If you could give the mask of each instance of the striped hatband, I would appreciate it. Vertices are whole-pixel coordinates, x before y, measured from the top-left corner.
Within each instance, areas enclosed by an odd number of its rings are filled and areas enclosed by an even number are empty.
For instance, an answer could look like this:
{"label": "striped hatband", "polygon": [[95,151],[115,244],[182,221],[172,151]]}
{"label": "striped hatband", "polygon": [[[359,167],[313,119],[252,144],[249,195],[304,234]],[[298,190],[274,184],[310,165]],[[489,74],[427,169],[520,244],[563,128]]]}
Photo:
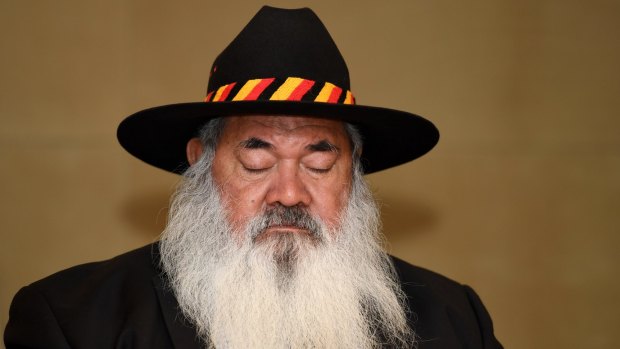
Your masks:
{"label": "striped hatband", "polygon": [[241,101],[308,101],[337,104],[355,104],[355,100],[351,92],[343,89],[328,82],[321,82],[295,77],[289,77],[285,79],[271,78],[253,79],[242,82],[235,82],[224,85],[208,92],[204,100],[206,102]]}

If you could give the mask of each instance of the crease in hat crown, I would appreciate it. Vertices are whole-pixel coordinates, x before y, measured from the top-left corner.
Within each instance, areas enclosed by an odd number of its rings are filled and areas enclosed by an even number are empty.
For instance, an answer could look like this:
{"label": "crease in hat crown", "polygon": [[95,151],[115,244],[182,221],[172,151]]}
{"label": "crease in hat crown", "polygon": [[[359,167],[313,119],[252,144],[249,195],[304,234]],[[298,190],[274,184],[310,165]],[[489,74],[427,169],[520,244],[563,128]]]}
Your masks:
{"label": "crease in hat crown", "polygon": [[337,119],[358,126],[364,142],[361,158],[365,173],[371,173],[402,164],[424,155],[438,142],[439,134],[432,122],[412,113],[385,108],[359,105],[351,92],[348,68],[336,44],[324,25],[313,11],[307,8],[297,9],[281,9],[264,6],[249,22],[224,50],[216,58],[209,73],[206,97],[201,101],[164,105],[143,110],[130,115],[121,122],[117,131],[119,142],[128,152],[147,163],[170,172],[182,173],[189,165],[185,156],[186,144],[208,120],[218,117],[252,115],[270,115],[319,117]]}

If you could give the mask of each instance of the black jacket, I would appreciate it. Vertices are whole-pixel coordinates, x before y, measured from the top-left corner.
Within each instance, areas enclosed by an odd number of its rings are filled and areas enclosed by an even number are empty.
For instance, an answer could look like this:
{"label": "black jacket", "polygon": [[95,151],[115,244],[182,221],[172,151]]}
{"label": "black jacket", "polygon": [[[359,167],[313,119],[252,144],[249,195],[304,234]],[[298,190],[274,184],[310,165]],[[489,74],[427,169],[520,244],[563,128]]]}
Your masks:
{"label": "black jacket", "polygon": [[[9,321],[4,334],[6,349],[24,348],[200,348],[194,328],[186,322],[178,311],[178,304],[173,294],[164,287],[159,262],[158,244],[152,244],[105,261],[81,265],[57,273],[23,288],[17,293],[11,305]],[[413,312],[410,322],[419,338],[418,349],[442,348],[502,348],[494,337],[491,319],[480,300],[472,289],[429,271],[408,264],[395,258],[394,262],[404,290],[408,296],[410,308]]]}

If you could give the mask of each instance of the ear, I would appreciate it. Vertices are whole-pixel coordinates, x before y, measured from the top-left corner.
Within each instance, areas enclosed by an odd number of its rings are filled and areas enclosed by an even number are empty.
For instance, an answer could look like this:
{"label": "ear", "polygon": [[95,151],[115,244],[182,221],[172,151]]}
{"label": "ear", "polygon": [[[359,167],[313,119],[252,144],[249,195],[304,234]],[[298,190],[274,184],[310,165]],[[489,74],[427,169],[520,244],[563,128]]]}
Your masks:
{"label": "ear", "polygon": [[199,138],[193,138],[188,141],[188,142],[186,146],[186,156],[190,166],[195,164],[201,156],[203,152],[204,149],[202,143]]}

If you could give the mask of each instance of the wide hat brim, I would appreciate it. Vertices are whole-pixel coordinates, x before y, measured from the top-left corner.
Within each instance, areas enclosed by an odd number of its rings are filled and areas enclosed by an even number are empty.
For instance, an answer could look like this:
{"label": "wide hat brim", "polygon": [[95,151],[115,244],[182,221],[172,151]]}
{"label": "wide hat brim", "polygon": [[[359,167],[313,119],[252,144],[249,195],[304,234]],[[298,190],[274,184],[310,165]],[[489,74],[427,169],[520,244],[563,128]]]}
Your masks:
{"label": "wide hat brim", "polygon": [[117,136],[120,143],[129,153],[151,165],[173,173],[183,173],[189,166],[186,157],[186,144],[192,138],[198,136],[197,132],[208,120],[218,117],[256,115],[293,116],[302,116],[317,117],[340,120],[357,126],[363,138],[363,148],[361,156],[364,173],[368,174],[399,165],[422,156],[435,146],[439,138],[439,132],[431,122],[420,116],[407,112],[384,108],[359,105],[348,105],[295,101],[232,101],[212,103],[198,102],[164,105],[140,111],[124,119],[117,129]]}
{"label": "wide hat brim", "polygon": [[237,36],[216,58],[210,71],[205,102],[175,104],[156,107],[138,112],[125,119],[119,126],[117,135],[121,144],[128,152],[152,165],[174,173],[183,173],[188,166],[185,148],[190,138],[198,136],[199,129],[209,120],[216,117],[256,115],[308,116],[341,120],[357,126],[363,138],[362,163],[365,173],[372,173],[416,159],[430,150],[438,141],[439,133],[431,122],[415,114],[389,109],[358,105],[350,89],[349,73],[345,61],[327,30],[316,14],[310,9],[281,9],[264,6],[250,21]]}

